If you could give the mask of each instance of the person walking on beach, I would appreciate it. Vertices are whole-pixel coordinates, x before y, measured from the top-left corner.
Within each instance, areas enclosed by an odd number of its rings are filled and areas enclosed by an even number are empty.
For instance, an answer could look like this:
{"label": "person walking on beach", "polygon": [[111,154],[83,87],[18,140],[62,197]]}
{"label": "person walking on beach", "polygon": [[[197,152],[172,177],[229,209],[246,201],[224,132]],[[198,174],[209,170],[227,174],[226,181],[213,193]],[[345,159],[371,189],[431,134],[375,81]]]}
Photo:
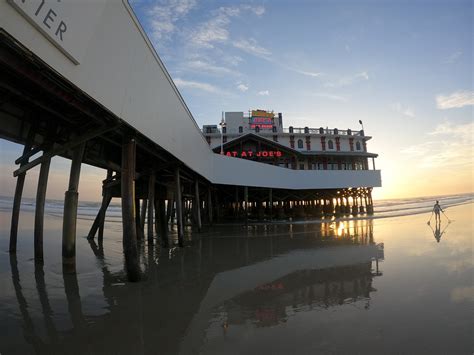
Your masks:
{"label": "person walking on beach", "polygon": [[439,202],[437,199],[436,202],[433,208],[433,211],[435,215],[435,221],[438,223],[440,223],[440,213],[443,212],[444,212],[439,204]]}

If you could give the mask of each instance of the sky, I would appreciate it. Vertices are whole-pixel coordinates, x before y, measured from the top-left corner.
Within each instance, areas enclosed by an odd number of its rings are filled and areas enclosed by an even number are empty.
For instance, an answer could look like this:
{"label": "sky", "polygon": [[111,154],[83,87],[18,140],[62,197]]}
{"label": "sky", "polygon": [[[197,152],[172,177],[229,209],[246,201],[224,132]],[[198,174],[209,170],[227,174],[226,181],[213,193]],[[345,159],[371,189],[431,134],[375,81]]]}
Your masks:
{"label": "sky", "polygon": [[[363,121],[365,133],[373,137],[368,143],[368,151],[378,153],[376,168],[382,170],[382,188],[375,188],[374,198],[396,198],[473,192],[474,153],[473,142],[474,131],[473,114],[474,97],[473,80],[473,1],[450,0],[374,1],[263,1],[133,0],[131,5],[199,125],[219,123],[222,111],[245,111],[258,108],[282,112],[284,126],[359,129],[359,120]],[[17,167],[12,163],[21,153],[21,146],[0,141],[1,195],[13,195],[15,181],[11,174]],[[83,199],[96,200],[100,198],[100,181],[106,176],[104,171],[86,166],[81,175],[80,192]],[[49,198],[62,198],[67,187],[69,162],[55,157],[52,166],[53,187],[48,190]],[[25,189],[25,196],[33,197],[37,188],[34,183]]]}

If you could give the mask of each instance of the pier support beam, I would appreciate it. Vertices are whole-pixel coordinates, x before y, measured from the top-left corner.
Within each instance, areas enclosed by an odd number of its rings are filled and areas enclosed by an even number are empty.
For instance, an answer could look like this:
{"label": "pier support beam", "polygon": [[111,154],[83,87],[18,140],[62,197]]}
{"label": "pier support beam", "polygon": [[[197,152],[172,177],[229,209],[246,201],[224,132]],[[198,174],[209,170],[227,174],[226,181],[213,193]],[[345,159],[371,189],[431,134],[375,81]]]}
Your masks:
{"label": "pier support beam", "polygon": [[201,205],[199,193],[199,183],[197,179],[196,178],[195,185],[195,199],[194,203],[196,204],[196,216],[198,231],[200,232],[202,227],[201,214]]}
{"label": "pier support beam", "polygon": [[176,214],[178,234],[178,243],[180,247],[184,247],[184,234],[183,211],[183,205],[181,188],[181,184],[180,173],[179,168],[176,168],[175,175],[175,179],[176,191],[175,195],[176,205]]}
{"label": "pier support beam", "polygon": [[155,191],[155,172],[152,172],[149,178],[148,191],[148,216],[147,233],[147,237],[149,242],[153,240],[153,222],[154,214],[153,207],[154,209]]}
{"label": "pier support beam", "polygon": [[123,243],[126,270],[129,281],[135,282],[140,280],[140,273],[138,260],[137,235],[135,217],[135,188],[134,183],[135,173],[136,143],[134,139],[129,138],[125,138],[122,147],[121,187],[122,209]]}
{"label": "pier support beam", "polygon": [[72,273],[76,273],[76,227],[78,203],[78,189],[81,166],[86,144],[87,143],[83,143],[74,149],[72,159],[70,172],[69,185],[68,189],[65,194],[63,220],[62,243],[62,252],[63,272]]}
{"label": "pier support beam", "polygon": [[42,161],[39,175],[37,191],[36,200],[35,216],[34,235],[34,248],[35,262],[43,263],[43,238],[44,216],[44,211],[48,178],[51,158],[47,158]]}
{"label": "pier support beam", "polygon": [[169,246],[168,237],[168,231],[166,211],[165,201],[166,193],[162,187],[159,191],[159,197],[157,201],[158,221],[159,229],[159,233],[161,237],[161,242],[163,247],[167,248]]}
{"label": "pier support beam", "polygon": [[137,232],[137,240],[143,240],[144,238],[144,229],[143,229],[140,216],[141,216],[140,201],[140,199],[136,197],[135,198],[135,207],[136,209],[135,220]]}
{"label": "pier support beam", "polygon": [[244,192],[245,210],[245,223],[248,224],[248,214],[249,210],[248,205],[249,205],[248,198],[248,188],[246,185],[244,188]]}
{"label": "pier support beam", "polygon": [[213,213],[212,196],[211,188],[209,185],[208,190],[208,195],[207,193],[208,200],[208,204],[207,208],[209,223],[211,226],[213,223]]}
{"label": "pier support beam", "polygon": [[[17,239],[19,219],[22,195],[25,180],[26,176],[26,171],[17,177],[12,213],[11,222],[9,253],[15,253],[17,246]],[[31,127],[27,138],[27,142],[24,147],[23,156],[30,152],[32,144],[33,144],[35,135],[34,131],[34,127]],[[27,163],[27,159],[21,163],[20,168]]]}
{"label": "pier support beam", "polygon": [[274,219],[273,218],[273,191],[271,187],[269,190],[269,210],[270,220]]}
{"label": "pier support beam", "polygon": [[146,221],[147,205],[148,200],[145,197],[142,201],[141,209],[140,214],[140,224],[143,231],[144,231],[145,221]]}
{"label": "pier support beam", "polygon": [[368,198],[367,213],[371,215],[374,213],[373,201],[371,191],[372,193],[372,188],[369,188],[367,196]]}
{"label": "pier support beam", "polygon": [[[98,229],[99,231],[98,240],[101,241],[103,240],[103,235],[105,219],[106,211],[110,203],[112,198],[105,187],[105,182],[102,188],[102,201],[101,206],[98,213],[88,234],[87,239],[92,240],[96,233]],[[107,173],[107,177],[105,181],[109,181],[112,177],[113,170],[108,169]]]}

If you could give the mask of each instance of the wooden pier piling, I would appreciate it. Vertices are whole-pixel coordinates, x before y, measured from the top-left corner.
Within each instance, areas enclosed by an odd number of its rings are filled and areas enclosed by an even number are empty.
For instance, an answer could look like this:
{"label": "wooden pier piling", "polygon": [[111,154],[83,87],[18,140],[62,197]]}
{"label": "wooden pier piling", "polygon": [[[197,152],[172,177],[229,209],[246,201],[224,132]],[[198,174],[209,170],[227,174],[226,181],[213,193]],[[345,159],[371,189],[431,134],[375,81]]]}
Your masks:
{"label": "wooden pier piling", "polygon": [[146,219],[147,207],[148,200],[145,197],[142,201],[140,213],[140,225],[142,230],[144,231]]}
{"label": "wooden pier piling", "polygon": [[176,168],[175,173],[175,185],[176,190],[175,194],[176,206],[176,215],[178,234],[178,242],[180,247],[184,246],[184,236],[183,205],[180,174],[179,168]]}
{"label": "wooden pier piling", "polygon": [[78,189],[81,166],[86,144],[87,143],[83,143],[74,149],[72,158],[68,190],[65,193],[62,237],[62,253],[63,271],[69,273],[76,273],[76,227],[78,203]]}
{"label": "wooden pier piling", "polygon": [[153,208],[154,210],[155,190],[155,174],[156,173],[152,172],[149,177],[148,190],[148,214],[147,235],[148,241],[152,241],[153,239],[153,232],[154,222],[153,224],[154,217],[154,213]]}
{"label": "wooden pier piling", "polygon": [[165,201],[166,193],[162,187],[159,192],[159,197],[157,201],[158,220],[159,230],[159,234],[161,237],[161,243],[163,247],[167,247],[169,246],[168,237],[168,220],[166,214],[166,210]]}
{"label": "wooden pier piling", "polygon": [[207,208],[209,223],[211,226],[213,223],[213,212],[212,197],[212,193],[210,185],[208,188],[208,193],[207,195],[208,199]]}
{"label": "wooden pier piling", "polygon": [[245,210],[245,220],[246,226],[248,223],[248,216],[249,210],[248,193],[248,188],[246,185],[244,188],[244,192]]}
{"label": "wooden pier piling", "polygon": [[106,211],[111,201],[112,197],[107,191],[105,183],[111,179],[113,171],[108,168],[107,175],[107,179],[103,182],[102,193],[102,199],[101,206],[88,234],[87,239],[92,240],[97,232],[97,229],[99,232],[98,239],[102,242],[103,236],[105,219]]}
{"label": "wooden pier piling", "polygon": [[49,171],[50,166],[51,158],[45,158],[41,163],[40,171],[38,181],[37,193],[36,198],[35,216],[34,235],[34,248],[35,262],[43,263],[43,240],[44,218],[44,213],[47,187]]}
{"label": "wooden pier piling", "polygon": [[135,218],[135,187],[134,183],[135,173],[136,144],[134,139],[129,138],[125,138],[122,148],[122,160],[121,187],[122,209],[123,243],[126,270],[129,281],[135,282],[140,280],[140,272],[138,260],[137,237]]}
{"label": "wooden pier piling", "polygon": [[[9,253],[16,253],[17,243],[17,239],[19,219],[22,195],[26,176],[26,172],[22,172],[24,173],[19,174],[17,178],[14,198],[12,211],[11,224],[10,236]],[[35,134],[33,126],[28,133],[27,141],[24,147],[23,154],[22,156],[24,156],[31,151],[31,147],[34,141]],[[24,166],[28,162],[27,158],[20,163],[20,167]]]}
{"label": "wooden pier piling", "polygon": [[135,220],[137,232],[137,240],[143,240],[144,238],[144,228],[142,227],[141,218],[141,212],[142,210],[140,208],[140,199],[137,197],[135,197],[135,205],[136,211],[135,216]]}
{"label": "wooden pier piling", "polygon": [[273,191],[271,187],[269,190],[269,217],[271,221],[273,218]]}
{"label": "wooden pier piling", "polygon": [[196,216],[198,231],[200,232],[202,227],[201,214],[201,205],[199,193],[199,183],[197,179],[195,181],[195,198],[196,212]]}

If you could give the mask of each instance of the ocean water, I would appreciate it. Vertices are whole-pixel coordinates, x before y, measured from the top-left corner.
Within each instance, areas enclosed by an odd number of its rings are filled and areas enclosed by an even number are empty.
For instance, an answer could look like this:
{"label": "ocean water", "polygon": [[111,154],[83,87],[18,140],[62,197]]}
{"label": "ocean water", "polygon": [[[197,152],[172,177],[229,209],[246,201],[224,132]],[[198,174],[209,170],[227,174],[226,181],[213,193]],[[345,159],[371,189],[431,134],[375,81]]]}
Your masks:
{"label": "ocean water", "polygon": [[[431,212],[435,201],[439,200],[444,210],[445,209],[462,204],[474,202],[474,194],[459,194],[457,195],[423,197],[400,199],[395,199],[374,201],[374,206],[375,212],[373,216],[362,215],[361,218],[383,218],[419,214]],[[80,201],[78,209],[78,219],[87,220],[93,220],[97,214],[100,207],[100,202],[88,202]],[[45,213],[52,217],[62,218],[63,210],[63,200],[46,200]],[[109,222],[121,222],[121,206],[118,198],[112,201],[107,211],[107,218]],[[13,204],[13,197],[0,196],[0,211],[8,212],[11,211]],[[21,206],[21,211],[34,212],[35,208],[35,199],[31,198],[23,198]],[[344,220],[349,218],[340,218]]]}
{"label": "ocean water", "polygon": [[[140,262],[143,278],[140,283],[128,283],[125,276],[119,205],[112,204],[107,219],[103,244],[85,238],[99,207],[98,203],[81,203],[79,209],[76,274],[62,274],[61,257],[62,201],[48,201],[46,209],[44,247],[45,265],[35,264],[33,257],[34,204],[27,199],[22,206],[17,254],[13,256],[8,251],[11,198],[0,198],[0,354],[7,354],[369,354],[472,354],[474,350],[472,308],[474,304],[473,219],[474,213],[473,194],[377,201],[375,215],[369,218],[286,221],[272,224],[257,223],[246,226],[236,224],[205,227],[201,233],[186,229],[186,248],[162,248],[157,244],[139,243]],[[433,203],[438,198],[445,211],[440,224],[428,223]]]}

